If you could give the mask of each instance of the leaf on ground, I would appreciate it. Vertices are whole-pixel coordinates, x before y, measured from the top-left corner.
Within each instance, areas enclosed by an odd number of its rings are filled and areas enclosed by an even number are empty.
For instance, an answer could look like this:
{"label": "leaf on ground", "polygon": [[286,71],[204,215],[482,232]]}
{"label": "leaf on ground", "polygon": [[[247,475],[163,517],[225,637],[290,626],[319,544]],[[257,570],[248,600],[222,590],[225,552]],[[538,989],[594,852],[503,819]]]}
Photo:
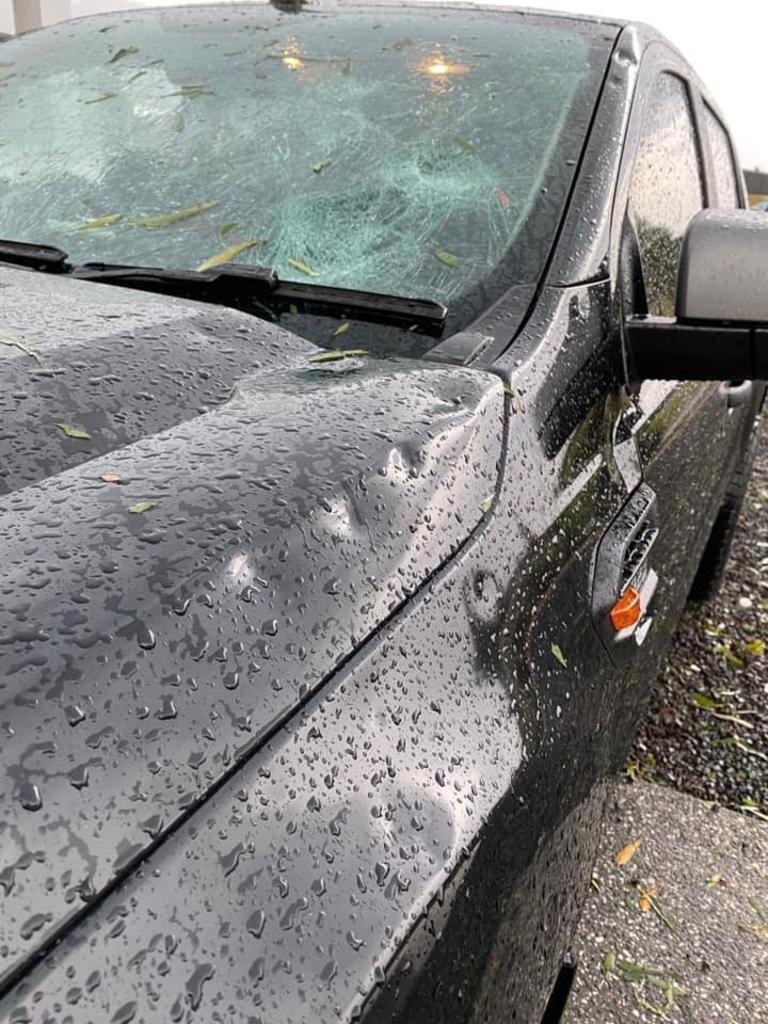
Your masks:
{"label": "leaf on ground", "polygon": [[219,234],[222,239],[226,239],[238,226],[238,222],[228,222],[219,227]]}
{"label": "leaf on ground", "polygon": [[697,707],[708,710],[712,710],[720,707],[719,703],[710,697],[694,690],[691,694],[691,700]]}
{"label": "leaf on ground", "polygon": [[347,332],[350,326],[349,322],[344,322],[339,325],[334,332],[334,337],[339,336]]}
{"label": "leaf on ground", "polygon": [[[644,965],[626,960],[618,960],[617,965],[624,981],[630,984],[634,998],[638,1005],[657,1016],[665,1016],[669,1010],[673,1009],[677,998],[686,994],[687,990],[683,987],[681,976],[674,972],[665,972],[661,969],[651,965]],[[646,985],[661,991],[663,999],[661,1003],[646,999],[644,994]]]}
{"label": "leaf on ground", "polygon": [[331,157],[326,157],[313,165],[312,169],[314,173],[320,173],[328,168],[332,165],[333,161]]}
{"label": "leaf on ground", "polygon": [[625,865],[631,861],[642,842],[640,838],[624,846],[619,852],[614,855],[614,861],[616,865],[620,867]]}
{"label": "leaf on ground", "polygon": [[434,253],[435,257],[442,263],[450,268],[456,268],[459,264],[459,258],[455,255],[443,249],[437,248]]}
{"label": "leaf on ground", "polygon": [[115,214],[111,214],[89,220],[77,226],[79,231],[92,230],[98,229],[104,227],[110,226],[120,221],[123,215],[119,213]]}
{"label": "leaf on ground", "polygon": [[133,55],[139,52],[139,47],[132,45],[118,50],[110,59],[107,63],[109,64],[113,64],[125,58],[125,57]]}
{"label": "leaf on ground", "polygon": [[316,277],[318,273],[306,264],[296,259],[290,257],[285,261],[289,266],[299,271],[307,276]]}
{"label": "leaf on ground", "polygon": [[708,877],[705,881],[706,887],[709,889],[713,888],[719,885],[725,885],[725,881],[722,875],[718,874]]}
{"label": "leaf on ground", "polygon": [[44,359],[40,352],[25,343],[22,337],[13,332],[0,329],[0,345],[15,348],[34,359],[40,366],[44,366]]}
{"label": "leaf on ground", "polygon": [[616,957],[614,953],[609,951],[604,954],[602,962],[602,974],[607,977],[614,969],[616,964]]}
{"label": "leaf on ground", "polygon": [[240,254],[256,246],[262,245],[266,243],[267,239],[255,239],[234,244],[206,260],[196,267],[196,271],[201,272],[232,261]]}
{"label": "leaf on ground", "polygon": [[591,874],[590,880],[590,884],[593,889],[597,892],[601,892],[602,887],[602,883],[600,879],[595,870],[593,870]]}
{"label": "leaf on ground", "polygon": [[491,496],[483,501],[480,506],[482,513],[485,514],[492,508],[493,504],[493,497]]}
{"label": "leaf on ground", "polygon": [[118,474],[110,473],[100,475],[101,480],[106,483],[122,483],[122,477]]}
{"label": "leaf on ground", "polygon": [[760,920],[762,924],[768,926],[768,914],[757,899],[750,894],[747,898],[750,905]]}
{"label": "leaf on ground", "polygon": [[766,647],[765,643],[762,639],[756,638],[744,644],[744,650],[753,657],[762,657],[765,653]]}
{"label": "leaf on ground", "polygon": [[138,226],[150,230],[161,229],[194,218],[219,205],[220,201],[200,202],[191,207],[164,214],[136,218],[132,218],[130,222],[133,226]]}
{"label": "leaf on ground", "polygon": [[89,433],[83,429],[63,422],[56,422],[56,426],[69,438],[81,440],[88,440],[92,438]]}
{"label": "leaf on ground", "polygon": [[652,898],[656,893],[656,887],[652,885],[648,889],[640,891],[638,897],[638,908],[642,913],[646,913],[650,911],[652,906]]}
{"label": "leaf on ground", "polygon": [[103,102],[116,97],[118,95],[112,92],[108,92],[99,95],[91,99],[82,101],[85,105],[89,105],[98,103]]}
{"label": "leaf on ground", "polygon": [[207,89],[205,85],[199,84],[184,84],[177,90],[171,93],[166,94],[165,98],[180,97],[185,97],[192,98],[204,95],[213,95],[212,90]]}
{"label": "leaf on ground", "polygon": [[331,350],[314,355],[310,357],[309,361],[315,363],[322,363],[336,361],[348,358],[353,358],[368,355],[367,350],[361,349],[350,349],[348,350]]}
{"label": "leaf on ground", "polygon": [[567,661],[559,644],[555,643],[551,643],[551,652],[553,656],[559,663],[562,667],[567,668]]}
{"label": "leaf on ground", "polygon": [[138,514],[142,514],[152,508],[155,504],[151,501],[143,500],[131,505],[128,509],[128,513]]}

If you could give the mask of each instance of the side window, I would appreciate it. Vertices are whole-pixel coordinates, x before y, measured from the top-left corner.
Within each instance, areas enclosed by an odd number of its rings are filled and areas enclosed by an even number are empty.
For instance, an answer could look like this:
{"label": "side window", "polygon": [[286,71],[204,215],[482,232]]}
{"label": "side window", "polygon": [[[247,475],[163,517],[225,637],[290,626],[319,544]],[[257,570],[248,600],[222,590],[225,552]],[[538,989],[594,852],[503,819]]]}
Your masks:
{"label": "side window", "polygon": [[741,206],[731,146],[728,135],[723,125],[711,109],[705,104],[705,121],[714,165],[717,193],[717,206],[729,208]]}
{"label": "side window", "polygon": [[703,207],[702,179],[698,149],[687,89],[683,81],[674,75],[666,73],[658,77],[648,102],[642,133],[630,184],[629,215],[638,240],[648,311],[651,315],[674,316],[677,269],[683,234],[692,217]]}

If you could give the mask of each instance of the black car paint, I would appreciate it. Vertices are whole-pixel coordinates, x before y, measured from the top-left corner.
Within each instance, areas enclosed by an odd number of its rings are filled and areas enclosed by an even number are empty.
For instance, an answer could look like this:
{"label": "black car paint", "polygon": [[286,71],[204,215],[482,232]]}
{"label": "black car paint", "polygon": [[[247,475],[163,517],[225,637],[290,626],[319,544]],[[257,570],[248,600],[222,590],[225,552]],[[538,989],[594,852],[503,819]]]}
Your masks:
{"label": "black car paint", "polygon": [[[22,352],[3,363],[21,376],[3,387],[5,495],[2,499],[7,572],[3,588],[2,704],[3,760],[15,802],[4,796],[1,960],[7,982],[0,1019],[322,1021],[538,1021],[571,937],[594,854],[603,780],[623,753],[679,614],[728,476],[756,408],[729,412],[718,384],[683,385],[632,403],[622,386],[616,264],[637,77],[662,61],[688,73],[673,51],[647,31],[627,28],[619,38],[550,271],[521,330],[502,302],[472,329],[489,340],[469,370],[424,361],[312,363],[309,343],[239,313],[9,270],[0,272],[0,304],[39,341],[42,368]],[[643,477],[657,491],[660,531],[653,558],[661,576],[653,628],[645,645],[621,667],[610,658],[591,619],[592,569],[599,541]],[[223,583],[233,555],[248,557],[267,586]],[[58,419],[88,427],[89,443],[64,438],[53,424]],[[243,673],[257,651],[256,690],[233,684],[238,659]],[[105,650],[111,649],[121,702],[108,703]],[[39,784],[43,805],[35,812],[20,805],[23,783]],[[67,773],[91,760],[91,785],[75,790]],[[195,644],[175,644],[196,611]],[[142,497],[157,502],[144,516],[126,510]],[[104,484],[102,473],[121,473],[125,484]]]}

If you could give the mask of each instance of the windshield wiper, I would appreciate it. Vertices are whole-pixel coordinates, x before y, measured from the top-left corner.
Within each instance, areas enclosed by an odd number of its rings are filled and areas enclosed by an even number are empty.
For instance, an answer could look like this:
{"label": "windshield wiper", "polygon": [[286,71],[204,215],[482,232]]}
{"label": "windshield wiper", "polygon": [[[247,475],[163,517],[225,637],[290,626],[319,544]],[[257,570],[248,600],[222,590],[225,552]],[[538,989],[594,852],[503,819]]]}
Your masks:
{"label": "windshield wiper", "polygon": [[430,300],[414,299],[324,285],[281,280],[274,269],[228,263],[207,271],[172,270],[93,263],[73,267],[70,275],[79,279],[160,293],[252,311],[254,304],[275,313],[294,311],[337,317],[345,316],[362,321],[416,328],[420,332],[440,337],[448,315],[446,307]]}
{"label": "windshield wiper", "polygon": [[0,263],[4,262],[48,272],[54,272],[66,273],[72,269],[68,262],[68,254],[55,247],[14,241],[0,240]]}

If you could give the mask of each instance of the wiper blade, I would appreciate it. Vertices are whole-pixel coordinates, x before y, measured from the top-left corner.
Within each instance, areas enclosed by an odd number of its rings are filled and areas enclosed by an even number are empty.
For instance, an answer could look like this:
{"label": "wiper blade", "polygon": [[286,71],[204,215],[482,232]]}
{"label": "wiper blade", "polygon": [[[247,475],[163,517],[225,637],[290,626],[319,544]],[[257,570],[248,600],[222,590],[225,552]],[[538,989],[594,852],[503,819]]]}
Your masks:
{"label": "wiper blade", "polygon": [[68,263],[68,255],[59,248],[44,245],[6,240],[0,240],[0,263],[7,263],[44,271],[66,273],[72,269]]}
{"label": "wiper blade", "polygon": [[447,315],[446,307],[430,300],[414,299],[330,286],[281,280],[274,269],[228,263],[207,271],[172,270],[93,263],[73,267],[71,276],[90,281],[155,292],[252,311],[255,304],[274,312],[298,311],[336,317],[345,316],[362,321],[415,328],[421,333],[440,337],[445,326]]}

